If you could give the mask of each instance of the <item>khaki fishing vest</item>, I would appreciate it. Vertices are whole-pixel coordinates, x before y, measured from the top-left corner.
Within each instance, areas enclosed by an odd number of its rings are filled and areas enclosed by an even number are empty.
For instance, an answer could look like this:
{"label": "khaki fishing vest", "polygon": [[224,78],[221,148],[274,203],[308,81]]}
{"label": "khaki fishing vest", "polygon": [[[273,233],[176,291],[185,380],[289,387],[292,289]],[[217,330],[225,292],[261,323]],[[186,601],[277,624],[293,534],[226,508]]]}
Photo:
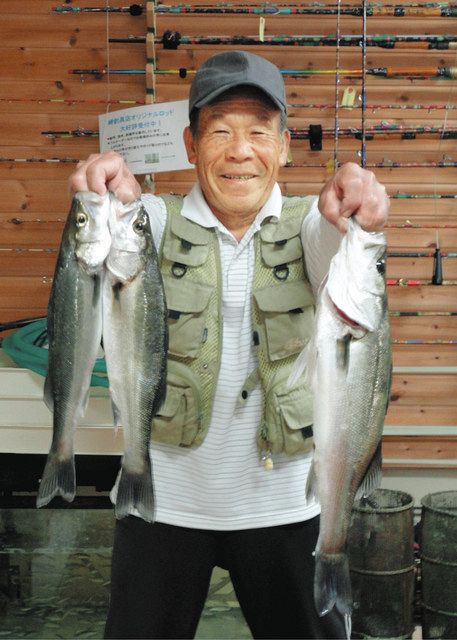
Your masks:
{"label": "khaki fishing vest", "polygon": [[[313,330],[314,300],[304,264],[300,232],[304,216],[309,212],[314,197],[283,197],[282,217],[265,219],[255,237],[255,266],[253,282],[252,338],[258,355],[258,368],[249,376],[240,392],[239,403],[245,402],[259,381],[263,392],[262,416],[256,435],[260,455],[269,465],[271,453],[285,452],[290,455],[307,451],[312,447],[312,396],[303,379],[289,389],[287,382],[292,364],[309,339]],[[186,447],[194,447],[202,443],[208,431],[220,365],[221,345],[221,306],[222,291],[218,240],[215,230],[203,227],[181,216],[182,198],[177,196],[162,196],[168,213],[159,256],[169,314],[169,346],[166,400],[153,421],[152,438],[156,441]]]}

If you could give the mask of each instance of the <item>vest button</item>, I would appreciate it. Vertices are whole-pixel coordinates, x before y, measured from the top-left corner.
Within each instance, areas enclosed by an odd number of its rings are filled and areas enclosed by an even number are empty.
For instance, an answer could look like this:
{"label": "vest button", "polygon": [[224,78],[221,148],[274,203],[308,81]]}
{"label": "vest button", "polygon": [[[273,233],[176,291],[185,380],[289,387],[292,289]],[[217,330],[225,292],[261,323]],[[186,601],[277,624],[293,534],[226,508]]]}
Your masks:
{"label": "vest button", "polygon": [[241,395],[241,397],[245,400],[246,400],[248,396],[248,392],[246,390],[242,390]]}

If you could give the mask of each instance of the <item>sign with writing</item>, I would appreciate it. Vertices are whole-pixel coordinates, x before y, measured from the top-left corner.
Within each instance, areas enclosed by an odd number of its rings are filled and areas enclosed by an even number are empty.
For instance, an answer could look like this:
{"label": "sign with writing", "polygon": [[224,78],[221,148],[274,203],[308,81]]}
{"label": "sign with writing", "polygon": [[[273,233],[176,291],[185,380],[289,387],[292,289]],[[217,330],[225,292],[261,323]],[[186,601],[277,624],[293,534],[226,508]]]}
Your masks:
{"label": "sign with writing", "polygon": [[99,130],[100,152],[111,150],[118,152],[124,159],[133,174],[142,174],[194,168],[188,161],[182,135],[183,130],[188,124],[188,100],[158,103],[125,109],[99,115]]}

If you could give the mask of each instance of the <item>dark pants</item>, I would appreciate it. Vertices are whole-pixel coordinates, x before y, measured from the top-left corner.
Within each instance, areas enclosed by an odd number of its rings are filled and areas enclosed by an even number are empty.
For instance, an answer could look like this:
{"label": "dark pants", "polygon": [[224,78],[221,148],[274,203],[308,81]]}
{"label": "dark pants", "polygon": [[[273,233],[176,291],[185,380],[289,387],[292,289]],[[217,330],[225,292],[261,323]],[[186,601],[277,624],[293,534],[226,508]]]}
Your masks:
{"label": "dark pants", "polygon": [[105,634],[105,638],[193,638],[195,634],[208,591],[212,570],[216,565],[228,570],[243,613],[254,638],[303,638],[345,638],[344,626],[339,615],[333,612],[320,619],[315,610],[313,598],[314,549],[318,533],[318,518],[299,523],[281,526],[228,532],[184,528],[157,523],[149,525],[139,518],[129,517],[116,522],[112,567],[111,600]]}

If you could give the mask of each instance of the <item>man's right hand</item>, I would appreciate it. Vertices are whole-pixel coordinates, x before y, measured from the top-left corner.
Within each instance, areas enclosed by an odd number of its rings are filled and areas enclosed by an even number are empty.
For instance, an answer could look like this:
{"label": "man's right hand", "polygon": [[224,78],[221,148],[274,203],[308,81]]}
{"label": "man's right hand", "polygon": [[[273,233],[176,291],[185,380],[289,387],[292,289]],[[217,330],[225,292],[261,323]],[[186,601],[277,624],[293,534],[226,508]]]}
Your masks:
{"label": "man's right hand", "polygon": [[92,191],[101,195],[105,194],[107,190],[112,191],[121,202],[126,203],[130,202],[140,197],[141,193],[141,189],[139,184],[134,176],[128,168],[123,159],[120,155],[112,151],[110,151],[100,154],[91,154],[87,160],[79,162],[76,169],[69,177],[69,189],[72,197],[77,191]]}

